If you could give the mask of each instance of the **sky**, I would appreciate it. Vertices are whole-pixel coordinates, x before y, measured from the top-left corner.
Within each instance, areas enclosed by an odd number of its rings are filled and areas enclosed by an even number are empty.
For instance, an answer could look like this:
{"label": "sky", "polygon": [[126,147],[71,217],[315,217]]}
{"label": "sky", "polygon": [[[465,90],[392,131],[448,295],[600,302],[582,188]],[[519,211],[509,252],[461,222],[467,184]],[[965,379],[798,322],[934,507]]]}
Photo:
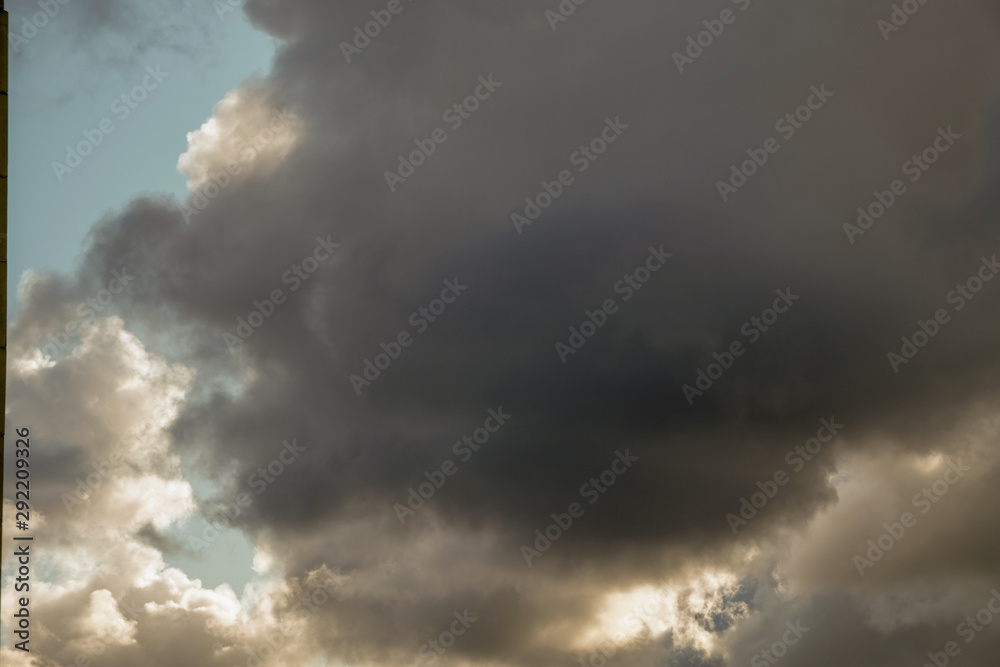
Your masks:
{"label": "sky", "polygon": [[[64,4],[28,41],[10,40],[11,115],[18,121],[10,133],[11,191],[8,204],[11,238],[22,250],[10,259],[9,299],[13,318],[18,304],[17,287],[25,270],[60,270],[74,266],[88,228],[105,214],[123,206],[139,192],[154,191],[184,197],[187,183],[176,167],[176,157],[186,149],[186,134],[208,119],[217,100],[246,77],[266,74],[275,50],[276,40],[251,27],[242,11],[226,11],[219,15],[210,3],[188,3],[176,17],[166,19],[171,3],[72,2]],[[59,173],[52,163],[65,163],[68,144],[74,146],[98,129],[103,119],[110,119],[115,128],[75,170]],[[184,100],[184,104],[156,104],[156,88],[134,108],[119,98],[141,83],[148,65],[165,74],[159,93]],[[36,0],[7,2],[13,35],[32,34],[23,23],[40,10]],[[78,33],[80,23],[90,21],[92,33]],[[87,4],[104,7],[101,14],[85,8]]]}
{"label": "sky", "polygon": [[[60,7],[11,60],[11,294],[7,378],[7,434],[22,429],[24,444],[7,448],[0,659],[10,665],[403,666],[759,667],[763,665],[993,667],[1000,652],[999,382],[1000,272],[998,235],[1000,12],[986,0],[936,4],[730,0],[690,3],[248,0],[244,3],[56,2]],[[30,471],[30,519],[19,527],[14,486],[19,465]],[[30,536],[30,590],[23,586],[12,536]],[[12,34],[36,5],[11,6]],[[16,609],[30,609],[28,631],[16,626]]]}
{"label": "sky", "polygon": [[[66,3],[35,33],[23,23],[41,9],[36,2],[11,2],[8,7],[13,34],[31,36],[23,42],[14,37],[10,43],[11,118],[10,165],[9,234],[20,251],[10,256],[8,290],[9,318],[15,318],[19,305],[18,288],[28,271],[52,271],[75,266],[90,227],[105,215],[112,215],[138,193],[152,191],[181,198],[187,195],[186,179],[177,169],[177,156],[187,148],[186,134],[208,120],[217,101],[246,77],[265,75],[278,42],[250,25],[245,14],[224,4],[219,9],[208,3],[187,3],[180,14],[171,17],[175,3],[105,2],[98,13],[81,3]],[[234,531],[195,558],[175,557],[191,571],[215,586],[227,579],[239,589],[250,579],[250,544]],[[66,164],[68,148],[88,138],[100,135],[100,144],[71,171],[63,171],[54,163]],[[231,563],[236,548],[244,560],[243,575],[235,575]],[[39,347],[52,342],[64,328],[56,327],[39,341]],[[132,90],[145,79],[156,87],[132,97]],[[155,104],[156,95],[164,92],[182,104]],[[96,134],[105,118],[113,124],[112,132]],[[189,470],[190,479],[207,491],[195,468]],[[93,26],[89,35],[77,32],[79,22]],[[149,79],[148,66],[161,76]]]}

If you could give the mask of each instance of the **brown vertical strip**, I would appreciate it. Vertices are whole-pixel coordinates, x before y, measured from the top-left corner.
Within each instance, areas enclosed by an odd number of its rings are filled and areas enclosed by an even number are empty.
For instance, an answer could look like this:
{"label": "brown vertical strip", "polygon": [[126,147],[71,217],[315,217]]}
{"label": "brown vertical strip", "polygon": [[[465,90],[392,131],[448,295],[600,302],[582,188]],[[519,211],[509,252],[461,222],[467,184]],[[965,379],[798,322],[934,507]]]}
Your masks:
{"label": "brown vertical strip", "polygon": [[[4,0],[0,0],[0,373],[0,406],[6,407],[6,347],[7,325],[7,211],[8,139],[7,135],[8,119],[8,15],[5,9]],[[4,469],[3,465],[4,451],[4,420],[0,420],[0,488],[2,488]],[[0,521],[0,545],[2,545],[2,521]]]}

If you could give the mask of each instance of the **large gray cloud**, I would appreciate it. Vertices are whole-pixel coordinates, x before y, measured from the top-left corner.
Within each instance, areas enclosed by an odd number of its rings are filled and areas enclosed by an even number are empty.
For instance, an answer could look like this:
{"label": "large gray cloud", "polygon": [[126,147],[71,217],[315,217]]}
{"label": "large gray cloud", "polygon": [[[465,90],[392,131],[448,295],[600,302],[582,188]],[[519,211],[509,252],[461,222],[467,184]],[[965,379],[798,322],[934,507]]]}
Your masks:
{"label": "large gray cloud", "polygon": [[[965,452],[955,434],[997,406],[998,283],[989,283],[959,311],[945,296],[1000,250],[994,222],[996,55],[994,10],[979,1],[925,7],[885,42],[875,22],[892,12],[887,3],[717,3],[678,7],[652,2],[583,4],[553,31],[544,13],[557,4],[411,3],[348,65],[340,44],[370,18],[368,3],[248,2],[250,19],[285,41],[268,79],[247,83],[234,113],[258,123],[261,109],[289,109],[298,119],[294,145],[279,154],[266,150],[189,221],[178,202],[148,197],[96,225],[78,275],[33,283],[12,334],[11,349],[29,350],[113,269],[133,265],[142,276],[114,307],[151,350],[198,370],[198,380],[172,430],[177,448],[223,480],[219,498],[234,497],[292,436],[307,449],[235,522],[299,577],[324,565],[351,571],[358,587],[314,615],[319,646],[353,660],[405,660],[457,610],[474,607],[484,620],[449,654],[470,661],[543,664],[573,659],[574,630],[597,613],[604,595],[648,580],[682,581],[696,565],[737,572],[753,602],[718,646],[735,665],[800,613],[817,620],[799,655],[808,664],[916,662],[919,623],[879,636],[862,610],[890,583],[841,577],[864,524],[859,512],[825,524],[844,552],[813,568],[780,565],[786,529],[809,534],[809,520],[845,506],[835,478],[838,462]],[[995,570],[995,543],[976,527],[989,525],[992,469],[985,455],[982,469],[950,510],[965,519],[896,570],[896,585],[966,576],[963,605],[974,605]],[[831,417],[844,424],[842,434],[735,538],[725,518]],[[530,570],[519,550],[626,448],[639,459]],[[894,372],[885,357],[941,307],[953,318],[914,359]],[[392,509],[448,457],[460,470],[402,526]],[[770,136],[782,147],[725,203],[715,184]],[[404,329],[416,339],[359,397],[349,378]],[[851,244],[843,228],[897,177],[908,185],[884,217]],[[718,664],[719,656],[687,651],[677,624],[674,649],[635,645],[615,660]],[[449,138],[393,193],[383,174],[440,126]],[[223,336],[277,287],[289,297],[233,354]],[[748,350],[691,406],[681,388],[738,339]],[[609,297],[621,308],[563,364],[554,347]],[[672,54],[727,7],[736,20],[680,74]],[[567,168],[575,179],[535,223],[517,230],[510,218]],[[466,463],[450,449],[500,405],[513,417]],[[899,169],[949,126],[962,137],[915,183]],[[454,279],[469,287],[422,334],[408,318]],[[673,255],[628,302],[613,287],[660,246]],[[501,86],[456,130],[441,115],[491,75]],[[341,248],[295,291],[281,277],[326,238]],[[629,127],[581,174],[570,155],[601,133],[609,117]],[[834,95],[789,138],[774,126],[822,85]],[[774,303],[776,290],[801,297],[753,342],[742,326]],[[749,548],[803,588],[801,599],[781,600],[769,567],[745,561]],[[384,580],[372,574],[385,558],[413,563]],[[977,447],[995,446],[995,433],[977,436]],[[934,596],[934,588],[913,584],[913,596]]]}

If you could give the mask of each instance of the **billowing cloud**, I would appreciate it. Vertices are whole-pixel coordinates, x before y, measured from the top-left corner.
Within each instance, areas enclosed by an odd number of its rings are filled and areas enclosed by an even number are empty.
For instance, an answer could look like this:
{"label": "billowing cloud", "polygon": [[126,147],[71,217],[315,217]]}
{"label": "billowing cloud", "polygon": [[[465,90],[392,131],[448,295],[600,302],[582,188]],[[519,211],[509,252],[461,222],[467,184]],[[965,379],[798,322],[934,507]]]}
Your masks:
{"label": "billowing cloud", "polygon": [[[249,0],[251,21],[285,41],[267,78],[249,80],[222,100],[177,162],[193,191],[185,201],[145,196],[94,226],[80,271],[67,277],[35,275],[22,285],[22,313],[12,329],[11,414],[48,425],[47,439],[71,455],[44,461],[46,530],[79,531],[87,572],[49,582],[37,614],[56,618],[40,652],[62,663],[105,627],[111,658],[147,664],[242,665],[269,644],[268,664],[570,664],[670,665],[803,664],[916,664],[955,640],[968,667],[986,667],[1000,646],[991,628],[969,634],[960,624],[986,606],[1000,578],[995,555],[999,309],[994,158],[998,51],[995,9],[978,0],[924,6],[886,40],[878,22],[892,15],[892,5],[739,2],[679,7],[661,3],[402,3],[399,13],[347,2]],[[161,557],[195,511],[208,517],[227,504],[240,508],[227,522],[254,542],[257,579],[243,596],[223,587],[208,592]],[[83,330],[80,346],[46,350],[44,344],[123,266],[140,276]],[[128,463],[81,514],[67,514],[57,502],[91,461],[116,453]],[[179,462],[190,461],[216,485],[196,498]],[[114,613],[125,593],[144,601],[136,619]],[[277,117],[291,119],[268,140],[260,133]],[[319,590],[325,601],[295,608],[295,600]],[[106,582],[109,561],[128,576]]]}

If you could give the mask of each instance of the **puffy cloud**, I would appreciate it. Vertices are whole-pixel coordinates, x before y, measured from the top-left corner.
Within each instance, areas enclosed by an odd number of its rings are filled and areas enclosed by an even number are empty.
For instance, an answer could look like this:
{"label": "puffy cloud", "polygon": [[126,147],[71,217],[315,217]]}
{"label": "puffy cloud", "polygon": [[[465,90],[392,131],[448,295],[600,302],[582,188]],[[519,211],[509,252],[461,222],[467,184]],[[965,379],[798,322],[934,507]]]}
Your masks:
{"label": "puffy cloud", "polygon": [[[272,665],[321,659],[359,665],[417,661],[466,610],[478,619],[446,651],[456,664],[540,665],[580,660],[613,644],[616,664],[742,665],[783,639],[797,621],[810,628],[786,659],[823,667],[866,658],[873,664],[915,663],[953,638],[956,625],[984,604],[997,577],[995,525],[998,290],[990,283],[958,309],[946,296],[998,251],[991,192],[997,44],[992,9],[977,1],[920,10],[952,18],[916,21],[885,43],[875,24],[890,8],[856,4],[753,3],[687,71],[678,73],[671,55],[718,10],[696,5],[586,3],[552,31],[544,7],[522,2],[412,4],[348,65],[340,45],[372,11],[355,3],[249,1],[246,12],[285,43],[268,78],[248,81],[219,104],[177,164],[195,190],[185,203],[148,196],[95,226],[80,272],[68,277],[34,276],[23,285],[23,311],[12,331],[11,410],[68,456],[46,462],[40,508],[50,530],[93,531],[60,564],[74,579],[51,603],[72,620],[43,648],[55,657],[89,616],[121,625],[101,604],[131,589],[144,607],[114,658],[151,664],[240,665],[284,627],[298,642],[273,648]],[[161,533],[195,511],[194,494],[178,470],[187,458],[217,484],[209,501],[250,497],[232,524],[253,540],[258,578],[247,598],[223,587],[210,592],[160,561]],[[851,559],[946,469],[948,456],[971,461],[974,469],[862,578]],[[842,227],[947,125],[962,138],[852,245]],[[142,275],[112,307],[119,318],[86,324],[79,346],[59,358],[44,354],[43,343],[121,265]],[[834,94],[729,201],[722,203],[715,183],[778,130],[774,123],[824,85]],[[196,225],[184,211],[277,109],[295,117],[288,139],[276,140],[199,208]],[[130,463],[75,515],[56,503],[92,460],[114,452]],[[897,374],[885,357],[941,307],[952,317]],[[747,350],[690,405],[682,390],[738,339]],[[610,297],[618,307],[564,364],[554,349]],[[565,170],[574,180],[521,234],[510,220]],[[780,470],[788,479],[735,536],[727,518]],[[449,137],[395,189],[385,178],[438,127]],[[529,567],[521,552],[576,501],[584,510]],[[458,125],[446,114],[492,75],[501,85]],[[628,128],[581,172],[582,149],[618,117]],[[337,594],[306,612],[289,602],[318,582],[336,582]],[[640,287],[620,287],[660,247],[673,255]],[[986,666],[997,645],[986,634],[962,649],[965,665]],[[492,408],[512,416],[485,441],[473,439]],[[807,458],[822,421],[843,423],[839,433]],[[777,289],[801,297],[774,321],[767,320]],[[627,614],[651,594],[662,603],[637,626]],[[469,286],[445,306],[445,280]],[[638,458],[624,473],[614,462],[620,449]],[[305,449],[289,461],[280,444],[291,438]],[[104,581],[110,563],[124,576],[116,589]],[[341,245],[330,259],[316,254],[323,243]],[[409,503],[415,513],[401,522],[394,505]],[[223,334],[242,339],[234,354]],[[440,487],[421,500],[420,484]]]}
{"label": "puffy cloud", "polygon": [[178,169],[189,177],[189,185],[193,190],[206,189],[211,181],[218,187],[225,187],[232,179],[246,170],[263,168],[271,172],[279,166],[281,158],[289,151],[296,138],[296,119],[288,110],[268,107],[266,97],[266,90],[246,83],[243,88],[228,94],[217,106],[212,117],[197,130],[188,134],[188,151],[181,155],[178,161]]}

